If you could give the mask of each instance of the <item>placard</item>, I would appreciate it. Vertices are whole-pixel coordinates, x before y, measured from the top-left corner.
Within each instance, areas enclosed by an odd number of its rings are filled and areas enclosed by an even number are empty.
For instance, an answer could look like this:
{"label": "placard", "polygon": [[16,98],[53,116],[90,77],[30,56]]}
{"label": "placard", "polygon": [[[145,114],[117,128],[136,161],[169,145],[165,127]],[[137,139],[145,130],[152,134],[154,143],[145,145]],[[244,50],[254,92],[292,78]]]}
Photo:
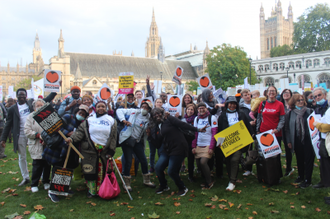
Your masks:
{"label": "placard", "polygon": [[170,114],[171,115],[175,115],[178,111],[179,115],[181,115],[182,107],[182,95],[168,95],[167,98],[167,107],[166,105],[167,110]]}
{"label": "placard", "polygon": [[276,134],[271,134],[272,130],[268,130],[268,131],[256,135],[257,141],[258,139],[259,146],[263,154],[265,159],[275,156],[281,153],[281,148],[279,144],[275,135]]}
{"label": "placard", "polygon": [[46,103],[45,105],[41,107],[38,111],[34,112],[34,113],[33,117],[36,122],[50,135],[57,131],[64,125],[64,121],[62,119],[49,103]]}
{"label": "placard", "polygon": [[202,76],[197,79],[197,81],[199,85],[200,86],[202,91],[205,89],[209,89],[213,91],[213,86],[210,78],[208,74],[206,74]]}
{"label": "placard", "polygon": [[226,92],[225,92],[220,88],[214,92],[213,91],[213,95],[219,103],[224,103],[227,97]]}
{"label": "placard", "polygon": [[138,107],[140,108],[142,103],[144,102],[148,102],[152,103],[153,107],[154,105],[153,97],[149,96],[151,97],[148,97],[142,98],[138,100]]}
{"label": "placard", "polygon": [[318,129],[312,124],[316,121],[319,122],[321,122],[321,115],[319,114],[315,114],[315,112],[311,113],[307,119],[307,121],[311,142],[313,146],[315,154],[318,160],[319,158],[320,160],[319,151],[319,145],[320,141],[319,140],[320,138]]}
{"label": "placard", "polygon": [[119,94],[130,94],[134,93],[134,73],[132,72],[122,72],[120,73],[119,74]]}
{"label": "placard", "polygon": [[[223,142],[220,147],[226,158],[235,152],[250,144],[254,141],[253,140],[250,134],[243,121],[242,120],[213,136],[216,140],[216,141],[220,140],[221,141],[223,140]],[[226,138],[224,140],[222,138]]]}
{"label": "placard", "polygon": [[33,88],[34,92],[33,91],[34,97],[35,101],[36,100],[40,94],[41,95],[44,96],[44,90],[43,92],[44,83],[44,79],[40,79],[40,80],[34,82],[33,84]]}
{"label": "placard", "polygon": [[113,93],[114,93],[106,83],[104,83],[101,87],[97,94],[97,95],[94,96],[94,102],[96,102],[103,101],[107,103],[109,97],[113,98]]}
{"label": "placard", "polygon": [[172,79],[172,81],[176,83],[177,84],[181,84],[181,81],[183,73],[183,68],[179,66],[178,65],[175,71],[174,75]]}
{"label": "placard", "polygon": [[73,174],[73,170],[71,169],[65,169],[61,167],[55,166],[54,166],[52,170],[53,174],[52,173],[52,178],[50,184],[50,193],[58,195],[68,196],[69,194],[69,190]]}
{"label": "placard", "polygon": [[44,91],[47,92],[60,92],[60,85],[61,75],[61,71],[52,70],[48,69],[45,69],[44,72]]}
{"label": "placard", "polygon": [[14,98],[14,93],[13,86],[8,86],[8,94],[10,97],[15,99],[17,97],[15,96]]}

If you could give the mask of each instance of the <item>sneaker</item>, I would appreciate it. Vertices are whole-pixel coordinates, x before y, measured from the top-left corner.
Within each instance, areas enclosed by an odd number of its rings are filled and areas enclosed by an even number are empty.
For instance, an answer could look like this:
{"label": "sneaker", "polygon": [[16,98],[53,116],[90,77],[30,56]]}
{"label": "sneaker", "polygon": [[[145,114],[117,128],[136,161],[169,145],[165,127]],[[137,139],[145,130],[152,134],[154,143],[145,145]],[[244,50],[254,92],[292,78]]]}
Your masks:
{"label": "sneaker", "polygon": [[34,193],[39,191],[38,187],[31,187],[31,192]]}
{"label": "sneaker", "polygon": [[243,173],[243,176],[247,176],[252,175],[252,172],[250,171],[245,171],[247,172]]}
{"label": "sneaker", "polygon": [[59,202],[59,200],[58,196],[54,194],[48,193],[48,195],[52,202],[57,203]]}
{"label": "sneaker", "polygon": [[313,186],[313,188],[318,188],[316,189],[320,188],[323,188],[324,186],[320,181],[319,183]]}
{"label": "sneaker", "polygon": [[155,171],[155,169],[151,167],[149,170],[150,173],[154,173]]}
{"label": "sneaker", "polygon": [[179,196],[185,196],[188,191],[188,188],[186,187],[185,186],[183,190],[179,190],[177,194]]}
{"label": "sneaker", "polygon": [[294,168],[291,168],[291,170],[287,170],[284,176],[288,177],[289,176],[294,172]]}
{"label": "sneaker", "polygon": [[22,186],[30,183],[31,182],[30,179],[23,179],[21,183],[19,184],[18,185],[18,186]]}
{"label": "sneaker", "polygon": [[226,189],[228,191],[233,191],[235,188],[235,184],[234,184],[230,182],[229,183]]}
{"label": "sneaker", "polygon": [[214,185],[215,181],[212,181],[210,184],[206,185],[204,185],[206,186],[202,188],[202,190],[207,189],[211,189]]}
{"label": "sneaker", "polygon": [[183,164],[180,170],[180,172],[185,172],[186,168],[185,164],[184,166]]}
{"label": "sneaker", "polygon": [[8,155],[4,155],[0,157],[0,159],[6,158],[7,156]]}
{"label": "sneaker", "polygon": [[167,187],[158,186],[160,187],[156,190],[156,194],[161,194],[165,191],[169,191],[170,189],[170,187],[166,186]]}
{"label": "sneaker", "polygon": [[49,183],[45,183],[44,186],[44,190],[49,190],[50,188],[50,184]]}
{"label": "sneaker", "polygon": [[299,186],[299,187],[304,189],[308,187],[311,187],[312,185],[313,184],[306,182],[308,181],[306,181],[302,182]]}
{"label": "sneaker", "polygon": [[294,183],[298,183],[299,184],[305,181],[305,180],[300,177],[298,177],[294,182]]}
{"label": "sneaker", "polygon": [[200,185],[201,187],[205,187],[206,185],[206,183],[201,183]]}

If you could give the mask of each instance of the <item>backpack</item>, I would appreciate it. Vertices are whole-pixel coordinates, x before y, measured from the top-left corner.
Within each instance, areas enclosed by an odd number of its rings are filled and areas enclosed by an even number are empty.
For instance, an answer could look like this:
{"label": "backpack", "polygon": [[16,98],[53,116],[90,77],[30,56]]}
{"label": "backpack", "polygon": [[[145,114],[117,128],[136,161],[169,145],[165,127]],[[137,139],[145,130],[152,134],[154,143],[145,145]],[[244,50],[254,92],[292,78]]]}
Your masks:
{"label": "backpack", "polygon": [[[212,125],[212,121],[210,120],[212,120],[212,116],[210,113],[208,116],[208,122],[210,126]],[[197,125],[199,121],[199,120],[198,116],[197,119]]]}

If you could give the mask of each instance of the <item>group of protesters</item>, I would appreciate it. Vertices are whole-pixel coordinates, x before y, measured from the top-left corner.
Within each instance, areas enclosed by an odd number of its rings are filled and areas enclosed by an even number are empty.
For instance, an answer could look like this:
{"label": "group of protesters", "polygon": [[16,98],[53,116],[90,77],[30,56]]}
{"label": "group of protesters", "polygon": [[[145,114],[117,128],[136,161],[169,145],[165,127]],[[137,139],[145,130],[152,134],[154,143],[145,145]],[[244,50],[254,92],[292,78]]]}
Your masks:
{"label": "group of protesters", "polygon": [[[155,172],[160,185],[155,191],[157,195],[169,190],[165,172],[167,167],[167,174],[174,182],[178,189],[178,196],[184,196],[189,190],[180,177],[180,171],[186,170],[185,160],[187,156],[188,180],[192,183],[196,182],[195,170],[200,173],[204,181],[201,185],[201,189],[210,189],[214,186],[216,178],[224,178],[223,166],[226,165],[228,177],[226,191],[234,191],[241,163],[244,170],[243,176],[253,175],[253,165],[243,165],[242,161],[248,152],[248,145],[226,157],[213,136],[242,120],[253,139],[258,134],[272,129],[279,143],[283,142],[286,161],[286,170],[284,176],[289,176],[295,171],[292,165],[292,155],[296,154],[298,177],[294,182],[302,188],[312,187],[312,177],[315,155],[308,128],[307,117],[313,112],[322,116],[322,120],[313,124],[320,131],[320,182],[314,185],[313,188],[330,187],[330,158],[325,145],[326,133],[330,131],[330,112],[328,108],[328,99],[326,90],[319,87],[301,94],[284,89],[278,98],[278,92],[275,86],[269,86],[262,96],[258,90],[252,91],[243,88],[236,96],[228,96],[223,104],[218,102],[211,90],[205,88],[196,103],[190,93],[182,94],[182,114],[170,115],[167,108],[167,94],[163,92],[157,97],[149,77],[146,79],[147,95],[154,100],[142,102],[143,92],[139,90],[127,95],[127,98],[118,97],[116,104],[112,99],[97,101],[91,93],[82,95],[79,86],[71,86],[71,96],[62,101],[57,102],[54,107],[65,123],[61,130],[68,139],[64,140],[59,134],[48,135],[33,118],[34,113],[47,103],[54,101],[56,93],[51,93],[45,98],[31,99],[27,100],[27,91],[21,88],[16,91],[17,102],[7,106],[0,104],[0,119],[1,143],[0,158],[4,158],[7,138],[13,139],[14,151],[18,153],[20,169],[23,179],[19,186],[31,184],[31,192],[38,192],[39,180],[42,178],[44,188],[53,202],[59,202],[58,194],[49,190],[51,170],[54,166],[63,166],[67,155],[68,144],[72,143],[85,158],[80,160],[77,152],[71,151],[66,167],[72,169],[81,167],[88,188],[87,197],[91,198],[97,196],[101,185],[106,174],[108,159],[113,157],[118,146],[124,152],[121,160],[123,168],[122,174],[124,181],[123,186],[125,190],[132,191],[131,182],[131,169],[133,157],[140,162],[144,185],[156,189],[156,184],[151,181],[151,173]],[[30,180],[26,156],[26,145],[33,161],[32,176]],[[276,167],[282,177],[281,155],[277,155],[278,162]],[[145,151],[147,144],[150,148],[149,161],[150,169]],[[156,153],[159,159],[155,163]],[[325,201],[330,205],[330,198]]]}

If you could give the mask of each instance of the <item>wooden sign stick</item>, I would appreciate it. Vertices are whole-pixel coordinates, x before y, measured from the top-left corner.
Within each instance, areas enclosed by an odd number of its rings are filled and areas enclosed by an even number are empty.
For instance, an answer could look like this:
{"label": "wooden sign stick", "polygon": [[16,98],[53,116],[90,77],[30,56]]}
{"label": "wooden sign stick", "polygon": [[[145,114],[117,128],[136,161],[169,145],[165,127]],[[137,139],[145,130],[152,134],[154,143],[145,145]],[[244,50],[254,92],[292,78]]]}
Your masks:
{"label": "wooden sign stick", "polygon": [[125,94],[125,109],[127,109],[127,94]]}

